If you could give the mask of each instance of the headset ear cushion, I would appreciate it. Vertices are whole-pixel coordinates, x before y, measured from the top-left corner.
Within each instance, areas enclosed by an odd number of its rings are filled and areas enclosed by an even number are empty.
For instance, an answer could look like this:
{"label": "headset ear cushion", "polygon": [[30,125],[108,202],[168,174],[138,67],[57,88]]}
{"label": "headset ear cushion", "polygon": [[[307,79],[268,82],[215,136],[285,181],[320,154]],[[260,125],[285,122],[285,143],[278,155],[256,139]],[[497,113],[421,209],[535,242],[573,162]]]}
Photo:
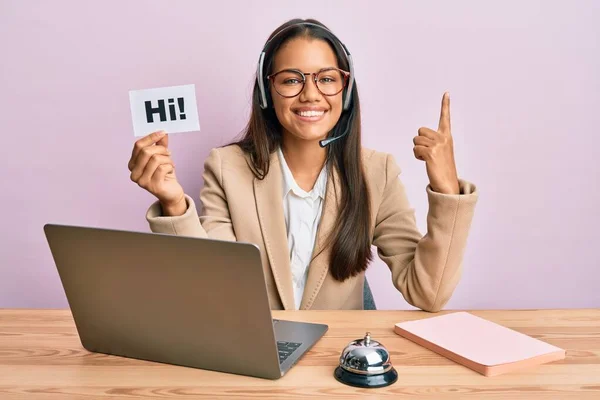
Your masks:
{"label": "headset ear cushion", "polygon": [[264,86],[266,102],[266,107],[264,108],[268,108],[271,107],[273,103],[272,100],[270,88],[269,81],[266,81]]}
{"label": "headset ear cushion", "polygon": [[346,104],[348,94],[349,95],[348,91],[348,87],[346,86],[343,91],[342,101],[343,109],[344,111],[349,109],[351,105],[351,100]]}

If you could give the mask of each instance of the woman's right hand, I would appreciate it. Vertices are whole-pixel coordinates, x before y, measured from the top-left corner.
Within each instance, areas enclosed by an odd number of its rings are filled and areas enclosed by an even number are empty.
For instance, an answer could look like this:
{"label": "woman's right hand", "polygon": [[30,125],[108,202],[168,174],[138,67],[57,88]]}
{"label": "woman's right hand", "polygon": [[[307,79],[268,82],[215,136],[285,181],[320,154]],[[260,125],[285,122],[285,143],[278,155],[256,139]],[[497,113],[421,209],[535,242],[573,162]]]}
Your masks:
{"label": "woman's right hand", "polygon": [[160,202],[163,209],[163,214],[170,215],[182,215],[187,208],[183,189],[177,180],[175,173],[175,166],[170,156],[171,152],[168,149],[168,135],[163,131],[156,131],[136,141],[133,149],[131,158],[127,166],[131,172],[130,179],[155,196]]}

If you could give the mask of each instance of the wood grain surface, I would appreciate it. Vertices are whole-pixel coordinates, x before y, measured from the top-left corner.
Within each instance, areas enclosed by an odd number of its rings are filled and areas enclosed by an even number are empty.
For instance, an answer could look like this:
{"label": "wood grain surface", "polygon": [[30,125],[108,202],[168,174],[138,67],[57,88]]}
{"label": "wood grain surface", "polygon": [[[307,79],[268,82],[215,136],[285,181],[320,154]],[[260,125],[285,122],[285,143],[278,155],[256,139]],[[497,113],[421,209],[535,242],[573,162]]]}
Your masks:
{"label": "wood grain surface", "polygon": [[[275,381],[169,365],[87,352],[81,345],[69,310],[24,310],[0,309],[0,400],[61,399],[67,400],[125,398],[129,399],[262,398],[287,399],[325,397],[333,399],[356,398],[370,399],[387,398],[458,399],[600,399],[600,309],[574,310],[507,310],[469,311],[474,314],[565,349],[567,359],[514,373],[488,378],[454,363],[395,334],[392,327],[398,322],[428,317],[434,314],[417,311],[273,311],[276,318],[329,324],[329,332],[282,379]],[[350,341],[363,337],[366,331],[370,331],[374,340],[378,340],[390,351],[393,363],[399,374],[398,382],[388,387],[377,389],[357,389],[337,382],[332,375],[341,351]]]}

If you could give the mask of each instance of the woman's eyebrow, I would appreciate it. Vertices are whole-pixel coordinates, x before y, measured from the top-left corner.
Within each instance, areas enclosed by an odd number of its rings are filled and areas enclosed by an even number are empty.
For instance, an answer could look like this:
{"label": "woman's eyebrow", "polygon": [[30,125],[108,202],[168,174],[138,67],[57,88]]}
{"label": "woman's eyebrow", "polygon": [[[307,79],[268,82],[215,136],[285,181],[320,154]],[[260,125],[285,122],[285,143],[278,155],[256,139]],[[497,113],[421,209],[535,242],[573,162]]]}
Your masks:
{"label": "woman's eyebrow", "polygon": [[[301,71],[304,73],[312,73],[310,72],[303,71],[301,68],[290,67],[286,67],[288,68],[282,68],[278,71],[284,71],[288,70]],[[315,70],[314,72],[317,72],[326,69],[335,68],[339,68],[335,66],[326,66]]]}

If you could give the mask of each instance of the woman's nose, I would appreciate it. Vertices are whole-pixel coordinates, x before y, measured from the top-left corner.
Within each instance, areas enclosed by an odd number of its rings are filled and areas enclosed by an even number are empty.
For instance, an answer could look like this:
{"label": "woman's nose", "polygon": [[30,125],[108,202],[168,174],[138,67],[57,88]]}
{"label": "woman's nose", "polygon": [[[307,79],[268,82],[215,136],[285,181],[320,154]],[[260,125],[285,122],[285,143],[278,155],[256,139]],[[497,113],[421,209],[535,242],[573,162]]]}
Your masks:
{"label": "woman's nose", "polygon": [[320,98],[321,95],[317,87],[314,77],[314,75],[309,75],[311,76],[307,76],[306,82],[302,91],[300,95],[300,100],[309,102],[310,101],[314,101]]}

